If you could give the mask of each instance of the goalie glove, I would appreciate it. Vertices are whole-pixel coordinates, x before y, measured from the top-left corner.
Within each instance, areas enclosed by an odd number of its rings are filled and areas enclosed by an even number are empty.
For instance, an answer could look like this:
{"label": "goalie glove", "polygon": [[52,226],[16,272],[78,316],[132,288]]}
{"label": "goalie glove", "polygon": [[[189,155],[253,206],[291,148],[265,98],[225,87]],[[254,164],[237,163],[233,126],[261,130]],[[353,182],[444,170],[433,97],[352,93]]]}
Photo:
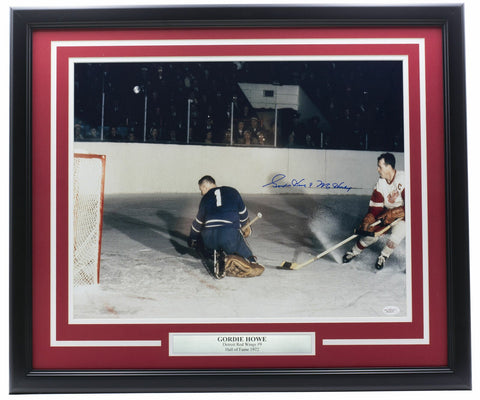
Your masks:
{"label": "goalie glove", "polygon": [[241,228],[241,232],[244,238],[246,238],[250,236],[252,232],[251,226],[245,226]]}
{"label": "goalie glove", "polygon": [[250,277],[254,277],[258,276],[262,274],[265,268],[261,265],[256,263],[251,262],[240,256],[236,255],[228,255],[225,259],[225,270],[226,276],[233,277],[238,277],[243,278]]}
{"label": "goalie glove", "polygon": [[389,225],[398,219],[402,219],[406,216],[405,215],[404,207],[395,207],[397,208],[389,209],[387,210],[378,217],[378,219],[382,220],[382,224],[385,225]]}

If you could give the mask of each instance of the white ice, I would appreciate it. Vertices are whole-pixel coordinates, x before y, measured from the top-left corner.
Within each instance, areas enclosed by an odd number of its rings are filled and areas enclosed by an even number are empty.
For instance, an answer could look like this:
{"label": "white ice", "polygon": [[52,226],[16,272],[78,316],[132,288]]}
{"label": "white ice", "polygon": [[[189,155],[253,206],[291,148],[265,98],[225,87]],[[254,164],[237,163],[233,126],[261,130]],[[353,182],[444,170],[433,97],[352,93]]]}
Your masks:
{"label": "white ice", "polygon": [[99,322],[173,322],[177,323],[246,322],[378,321],[409,318],[408,273],[405,241],[397,248],[382,271],[376,272],[373,266],[385,242],[383,238],[350,263],[342,264],[341,255],[353,245],[353,241],[298,271],[277,269],[283,261],[304,262],[350,236],[366,211],[368,204],[368,196],[331,195],[243,195],[252,218],[259,211],[264,217],[253,225],[253,233],[248,242],[258,261],[267,268],[259,278],[227,278],[216,280],[211,277],[193,251],[186,246],[186,239],[200,199],[199,195],[177,195],[151,194],[146,195],[109,195],[105,202],[100,284],[75,288],[73,316],[76,323]]}

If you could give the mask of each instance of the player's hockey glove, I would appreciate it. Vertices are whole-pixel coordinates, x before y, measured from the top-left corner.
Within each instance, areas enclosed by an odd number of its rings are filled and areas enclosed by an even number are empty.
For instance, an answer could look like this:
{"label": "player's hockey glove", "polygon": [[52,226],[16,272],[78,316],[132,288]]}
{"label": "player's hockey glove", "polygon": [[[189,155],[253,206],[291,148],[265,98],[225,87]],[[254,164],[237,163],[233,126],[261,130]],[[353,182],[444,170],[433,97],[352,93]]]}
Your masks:
{"label": "player's hockey glove", "polygon": [[252,232],[251,226],[245,226],[241,228],[241,232],[244,238],[246,238],[250,236]]}
{"label": "player's hockey glove", "polygon": [[242,257],[237,255],[227,255],[225,259],[225,270],[226,276],[233,277],[247,278],[248,277],[255,277],[261,275],[265,269],[262,265],[249,261]]}
{"label": "player's hockey glove", "polygon": [[366,214],[362,222],[359,227],[355,230],[355,234],[356,233],[363,236],[373,236],[376,229],[378,229],[378,224],[375,224],[377,221],[373,214],[369,213],[367,214]]}
{"label": "player's hockey glove", "polygon": [[360,226],[359,230],[365,232],[373,232],[375,228],[370,226],[376,221],[376,219],[373,214],[369,213],[367,214],[366,214]]}
{"label": "player's hockey glove", "polygon": [[382,224],[385,225],[389,225],[398,219],[402,219],[405,217],[405,213],[404,209],[405,208],[400,206],[395,208],[386,210],[385,212],[381,214],[378,218],[382,220]]}

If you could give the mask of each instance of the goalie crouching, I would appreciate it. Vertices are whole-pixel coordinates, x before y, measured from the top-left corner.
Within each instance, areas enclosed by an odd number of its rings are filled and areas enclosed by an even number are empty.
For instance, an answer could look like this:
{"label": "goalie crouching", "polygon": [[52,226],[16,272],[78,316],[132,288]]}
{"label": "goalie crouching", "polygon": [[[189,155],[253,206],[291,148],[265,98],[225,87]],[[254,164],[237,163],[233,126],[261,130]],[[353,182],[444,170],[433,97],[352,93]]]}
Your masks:
{"label": "goalie crouching", "polygon": [[265,268],[257,262],[245,240],[252,232],[250,227],[242,228],[248,224],[248,211],[238,191],[232,187],[224,186],[218,187],[213,177],[206,175],[199,180],[198,184],[202,197],[196,217],[192,223],[188,243],[190,247],[197,248],[202,242],[207,252],[215,253],[217,257],[215,261],[219,270],[215,275],[238,277],[252,277],[261,275]]}
{"label": "goalie crouching", "polygon": [[377,241],[380,237],[374,233],[381,230],[386,226],[393,224],[390,230],[391,234],[380,254],[377,259],[375,266],[376,270],[381,270],[392,253],[405,237],[406,232],[405,223],[405,181],[404,172],[395,170],[395,158],[393,154],[389,153],[383,153],[377,159],[377,169],[379,177],[370,199],[368,211],[364,218],[358,231],[356,232],[362,236],[352,248],[343,257],[343,262],[347,263],[351,261],[356,257],[365,249]]}

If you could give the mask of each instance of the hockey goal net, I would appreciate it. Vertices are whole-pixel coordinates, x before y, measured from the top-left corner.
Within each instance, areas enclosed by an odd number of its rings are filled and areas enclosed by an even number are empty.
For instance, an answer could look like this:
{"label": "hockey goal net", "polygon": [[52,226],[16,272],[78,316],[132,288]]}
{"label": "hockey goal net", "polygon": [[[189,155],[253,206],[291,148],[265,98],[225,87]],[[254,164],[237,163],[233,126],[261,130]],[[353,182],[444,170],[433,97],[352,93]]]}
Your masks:
{"label": "hockey goal net", "polygon": [[88,285],[99,283],[100,269],[100,263],[103,217],[105,172],[106,156],[102,155],[74,153],[73,190],[73,286]]}

